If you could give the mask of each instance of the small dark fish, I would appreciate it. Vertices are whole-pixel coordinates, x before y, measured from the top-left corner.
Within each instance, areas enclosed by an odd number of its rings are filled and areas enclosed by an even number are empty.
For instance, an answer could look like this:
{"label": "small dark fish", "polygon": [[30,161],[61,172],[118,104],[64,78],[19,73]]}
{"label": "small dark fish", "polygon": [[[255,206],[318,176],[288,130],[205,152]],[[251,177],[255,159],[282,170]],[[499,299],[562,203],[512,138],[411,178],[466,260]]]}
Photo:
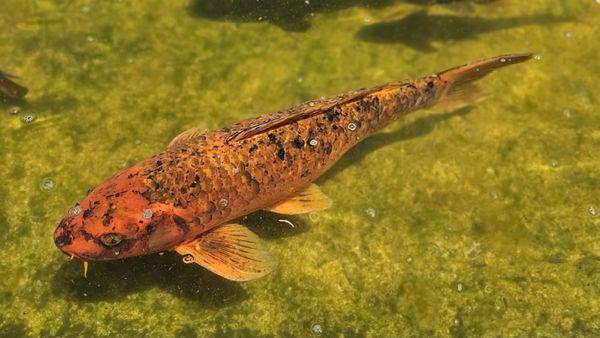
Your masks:
{"label": "small dark fish", "polygon": [[16,83],[9,78],[15,78],[15,76],[10,75],[1,71],[0,72],[0,98],[4,97],[9,99],[13,99],[15,100],[23,98],[27,94],[28,90],[27,88]]}

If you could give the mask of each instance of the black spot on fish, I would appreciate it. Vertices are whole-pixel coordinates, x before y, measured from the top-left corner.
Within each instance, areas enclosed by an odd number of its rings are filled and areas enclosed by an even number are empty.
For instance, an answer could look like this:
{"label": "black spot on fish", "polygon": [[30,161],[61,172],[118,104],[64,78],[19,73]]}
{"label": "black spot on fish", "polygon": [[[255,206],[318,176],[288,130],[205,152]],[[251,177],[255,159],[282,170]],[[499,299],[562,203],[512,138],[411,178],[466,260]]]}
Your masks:
{"label": "black spot on fish", "polygon": [[85,230],[83,229],[79,230],[86,241],[95,240],[97,239],[91,234]]}
{"label": "black spot on fish", "polygon": [[275,135],[271,133],[269,133],[268,136],[269,140],[273,143],[277,142],[277,138],[276,135]]}
{"label": "black spot on fish", "polygon": [[303,148],[304,144],[305,144],[304,139],[303,141],[300,137],[296,137],[298,138],[294,139],[293,144],[294,147],[299,149]]}
{"label": "black spot on fish", "polygon": [[327,118],[327,120],[331,122],[335,119],[340,115],[338,111],[332,110],[334,111],[329,111],[325,114]]}
{"label": "black spot on fish", "polygon": [[173,218],[174,223],[185,233],[189,230],[189,227],[186,221],[181,217],[177,215],[174,215]]}
{"label": "black spot on fish", "polygon": [[279,148],[277,152],[277,156],[282,160],[286,159],[285,158],[285,150],[283,148]]}
{"label": "black spot on fish", "polygon": [[188,149],[186,147],[182,147],[180,148],[181,152],[187,152]]}
{"label": "black spot on fish", "polygon": [[325,153],[329,155],[330,153],[331,155],[332,149],[332,145],[330,144],[328,144],[324,146],[324,149]]}
{"label": "black spot on fish", "polygon": [[433,81],[429,81],[427,84],[428,89],[429,88],[433,88],[434,86],[434,85]]}
{"label": "black spot on fish", "polygon": [[163,164],[161,160],[157,160],[156,163],[157,166],[162,166],[162,164]]}
{"label": "black spot on fish", "polygon": [[156,229],[156,226],[154,224],[150,223],[150,225],[149,223],[145,230],[147,235],[149,235],[153,233]]}
{"label": "black spot on fish", "polygon": [[93,211],[93,208],[90,208],[86,210],[83,213],[83,218],[85,219],[89,217],[89,215],[90,217]]}
{"label": "black spot on fish", "polygon": [[258,145],[255,144],[251,146],[248,151],[250,152],[248,153],[251,153],[258,149]]}
{"label": "black spot on fish", "polygon": [[72,236],[71,232],[67,229],[66,224],[67,226],[67,222],[64,218],[58,226],[59,230],[59,235],[55,237],[55,244],[59,247],[65,246],[66,245],[70,245],[72,242]]}
{"label": "black spot on fish", "polygon": [[253,192],[257,195],[260,191],[260,186],[259,184],[249,172],[244,169],[246,168],[244,168],[242,173],[246,179],[247,184],[252,187]]}
{"label": "black spot on fish", "polygon": [[112,220],[114,211],[113,204],[109,204],[109,207],[106,213],[104,214],[103,219],[103,225],[105,226],[109,226]]}

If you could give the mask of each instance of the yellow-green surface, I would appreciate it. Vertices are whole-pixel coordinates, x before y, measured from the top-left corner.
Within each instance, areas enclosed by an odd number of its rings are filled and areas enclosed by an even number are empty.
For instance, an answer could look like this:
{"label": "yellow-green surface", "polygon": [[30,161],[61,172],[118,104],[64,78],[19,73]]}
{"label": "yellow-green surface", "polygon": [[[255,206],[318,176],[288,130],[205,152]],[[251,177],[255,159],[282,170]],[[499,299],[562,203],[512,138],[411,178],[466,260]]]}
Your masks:
{"label": "yellow-green surface", "polygon": [[[405,1],[378,1],[373,7],[359,1],[297,1],[282,7],[266,0],[220,17],[202,8],[202,1],[42,1],[3,0],[0,15],[0,70],[18,75],[31,90],[17,115],[7,113],[14,103],[0,103],[0,336],[209,336],[236,335],[353,336],[600,335],[600,214],[600,125],[599,105],[600,5],[596,0],[500,1],[486,4],[420,5]],[[263,212],[241,221],[261,236],[279,264],[275,272],[260,280],[237,284],[215,276],[199,267],[182,264],[178,255],[170,253],[92,265],[87,280],[82,275],[81,261],[69,261],[54,245],[51,234],[64,212],[91,188],[117,171],[160,150],[179,132],[200,124],[211,129],[312,98],[429,73],[483,57],[526,50],[539,53],[538,59],[500,71],[482,81],[489,97],[474,108],[455,112],[429,111],[410,115],[354,149],[319,182],[334,202],[333,208],[313,216],[287,217],[296,227],[278,222],[281,217]],[[26,114],[35,114],[35,122],[23,123]]]}

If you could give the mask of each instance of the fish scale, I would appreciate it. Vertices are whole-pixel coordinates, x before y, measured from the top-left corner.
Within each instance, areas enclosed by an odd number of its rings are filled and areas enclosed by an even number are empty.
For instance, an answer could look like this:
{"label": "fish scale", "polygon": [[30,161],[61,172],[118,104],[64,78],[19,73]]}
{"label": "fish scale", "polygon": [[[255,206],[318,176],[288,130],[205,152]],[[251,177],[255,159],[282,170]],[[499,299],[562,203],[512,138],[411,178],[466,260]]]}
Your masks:
{"label": "fish scale", "polygon": [[[198,140],[193,139],[158,154],[143,165],[141,171],[152,182],[148,184],[153,195],[159,196],[156,201],[184,206],[194,214],[201,215],[195,225],[194,232],[201,233],[224,222],[277,202],[301,189],[324,173],[329,168],[348,150],[354,145],[408,111],[427,105],[435,96],[435,90],[427,86],[428,82],[437,79],[429,77],[421,80],[389,84],[359,91],[368,94],[361,96],[354,93],[346,94],[330,99],[311,101],[290,109],[286,112],[278,112],[247,120],[231,127],[208,133]],[[324,107],[329,108],[313,115],[240,140],[232,138],[240,131],[247,130],[257,125],[309,108]],[[202,183],[195,189],[188,189],[193,183],[193,173],[200,173]],[[156,162],[170,163],[176,157],[179,165],[158,168]],[[227,206],[222,206],[214,201],[227,200]],[[298,148],[294,140],[302,140],[303,146]],[[343,102],[345,97],[354,97],[351,101]],[[258,188],[252,184],[252,179],[257,182]],[[357,127],[353,130],[348,127],[352,124]],[[184,188],[187,192],[181,193]]]}

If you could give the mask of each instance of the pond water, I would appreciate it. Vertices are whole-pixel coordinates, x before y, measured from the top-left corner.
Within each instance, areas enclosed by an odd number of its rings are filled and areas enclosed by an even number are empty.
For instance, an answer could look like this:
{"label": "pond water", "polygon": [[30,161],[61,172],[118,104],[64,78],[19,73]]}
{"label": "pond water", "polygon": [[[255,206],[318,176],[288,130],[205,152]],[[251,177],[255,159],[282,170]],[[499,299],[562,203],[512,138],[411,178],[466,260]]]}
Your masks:
{"label": "pond water", "polygon": [[[600,124],[599,105],[600,3],[594,0],[402,1],[305,0],[286,1],[196,0],[158,1],[4,0],[0,14],[0,68],[30,90],[24,100],[0,102],[0,336],[8,336],[409,336],[600,336]],[[71,261],[57,249],[51,235],[66,210],[85,195],[87,190],[122,169],[161,150],[180,132],[198,125],[211,129],[308,100],[387,82],[426,75],[481,58],[508,52],[536,52],[534,60],[496,72],[481,82],[488,97],[475,106],[457,111],[420,111],[403,118],[354,148],[317,182],[334,203],[329,210],[294,217],[258,212],[239,221],[261,237],[279,265],[269,276],[245,283],[230,282],[196,265],[184,265],[179,255],[173,252],[92,264],[85,279],[80,260]]]}

